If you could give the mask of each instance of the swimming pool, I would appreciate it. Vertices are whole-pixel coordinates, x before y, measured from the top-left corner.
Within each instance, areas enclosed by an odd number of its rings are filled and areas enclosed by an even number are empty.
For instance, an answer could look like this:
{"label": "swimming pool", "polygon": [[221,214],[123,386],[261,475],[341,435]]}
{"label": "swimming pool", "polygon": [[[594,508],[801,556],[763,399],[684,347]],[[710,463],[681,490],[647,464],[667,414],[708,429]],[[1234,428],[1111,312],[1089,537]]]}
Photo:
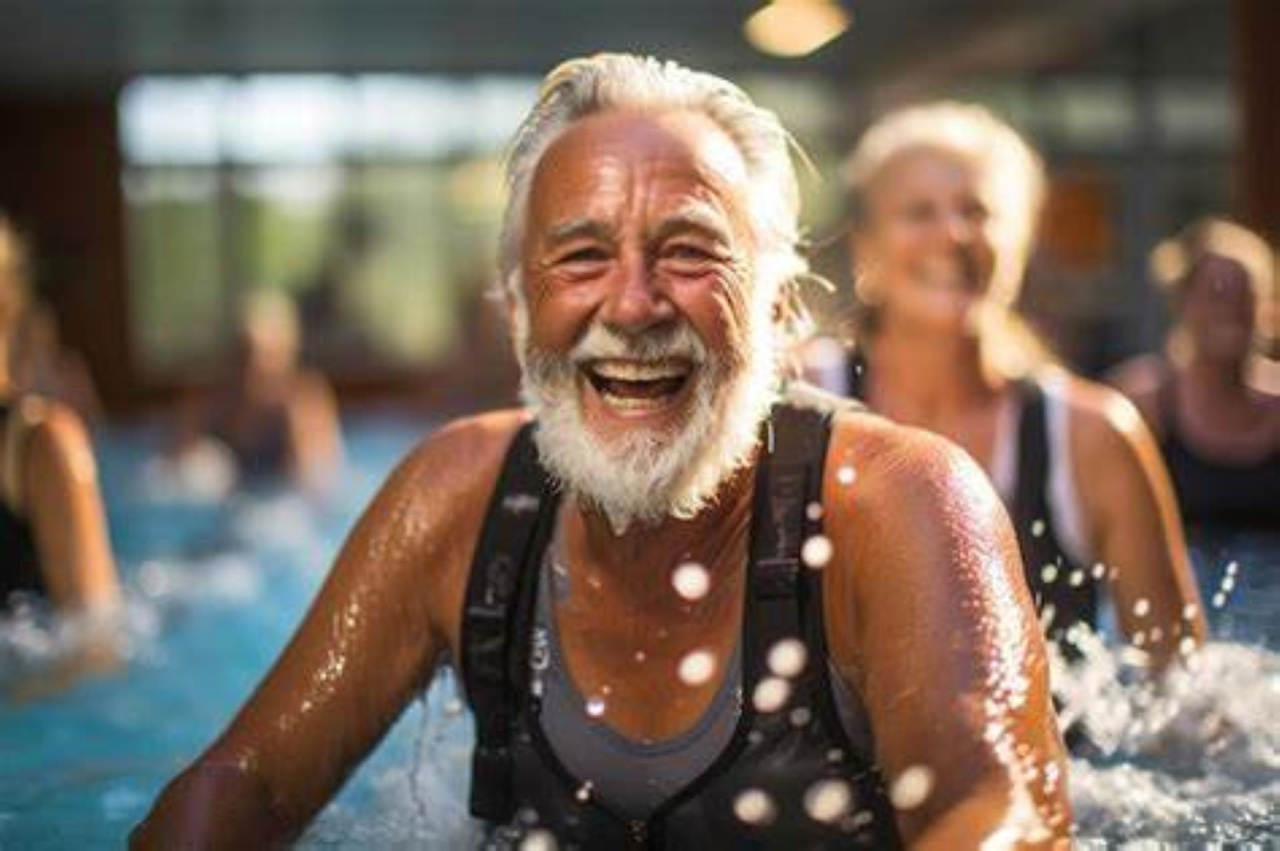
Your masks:
{"label": "swimming pool", "polygon": [[[278,492],[214,502],[174,500],[139,474],[156,436],[145,432],[113,432],[101,441],[103,477],[115,545],[128,586],[127,663],[113,675],[88,679],[61,693],[32,702],[0,701],[0,848],[40,849],[118,847],[164,783],[219,732],[291,634],[349,527],[394,462],[428,428],[381,418],[348,423],[350,463],[340,491],[319,504]],[[1102,847],[1140,841],[1199,846],[1213,841],[1272,848],[1280,836],[1280,587],[1280,548],[1273,540],[1216,541],[1199,554],[1206,602],[1221,636],[1158,692],[1136,683],[1125,653],[1100,646],[1063,679],[1069,711],[1083,715],[1100,746],[1099,754],[1074,760],[1071,782],[1081,845]],[[410,710],[303,839],[304,847],[459,847],[475,836],[464,812],[471,730],[452,681],[446,677]],[[57,658],[63,638],[58,626],[22,617],[0,624],[0,689],[7,691]]]}

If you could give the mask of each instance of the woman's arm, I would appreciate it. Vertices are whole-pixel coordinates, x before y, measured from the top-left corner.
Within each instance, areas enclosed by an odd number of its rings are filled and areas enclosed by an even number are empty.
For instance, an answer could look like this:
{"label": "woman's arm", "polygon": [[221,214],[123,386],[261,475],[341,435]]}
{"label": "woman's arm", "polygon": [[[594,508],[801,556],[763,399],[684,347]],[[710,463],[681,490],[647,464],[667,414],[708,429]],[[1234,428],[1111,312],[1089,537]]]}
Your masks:
{"label": "woman's arm", "polygon": [[1137,410],[1124,397],[1109,389],[1079,381],[1070,382],[1072,466],[1093,549],[1108,571],[1108,584],[1120,627],[1129,642],[1148,653],[1154,668],[1161,669],[1177,655],[1183,638],[1200,645],[1207,635],[1206,622],[1190,562],[1173,489],[1158,448]]}
{"label": "woman's arm", "polygon": [[86,610],[112,607],[119,599],[119,584],[110,546],[92,446],[78,416],[62,405],[28,398],[19,413],[29,421],[23,448],[23,481],[27,511],[33,530],[44,580],[51,601],[62,610]]}

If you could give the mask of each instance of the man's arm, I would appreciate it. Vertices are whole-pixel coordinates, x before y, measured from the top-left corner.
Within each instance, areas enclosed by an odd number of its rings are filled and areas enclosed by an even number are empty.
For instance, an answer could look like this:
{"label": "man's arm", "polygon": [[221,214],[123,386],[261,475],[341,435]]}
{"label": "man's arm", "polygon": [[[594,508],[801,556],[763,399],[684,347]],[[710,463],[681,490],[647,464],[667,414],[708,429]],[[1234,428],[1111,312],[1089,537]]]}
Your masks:
{"label": "man's arm", "polygon": [[[828,574],[828,611],[836,663],[863,697],[874,734],[879,762],[896,801],[899,824],[906,841],[919,847],[975,847],[989,839],[1023,845],[1052,844],[1067,837],[1071,820],[1066,791],[1066,764],[1050,701],[1044,647],[1023,577],[1011,525],[982,471],[961,451],[937,437],[860,416],[842,421],[835,433],[824,491],[838,570]],[[842,484],[836,471],[851,463],[858,472],[853,485]]]}
{"label": "man's arm", "polygon": [[390,726],[416,691],[428,684],[439,657],[455,641],[466,574],[477,530],[518,415],[497,415],[449,426],[417,450],[395,472],[354,529],[310,611],[278,661],[223,735],[164,791],[148,817],[131,836],[133,847],[255,847],[297,836]]}

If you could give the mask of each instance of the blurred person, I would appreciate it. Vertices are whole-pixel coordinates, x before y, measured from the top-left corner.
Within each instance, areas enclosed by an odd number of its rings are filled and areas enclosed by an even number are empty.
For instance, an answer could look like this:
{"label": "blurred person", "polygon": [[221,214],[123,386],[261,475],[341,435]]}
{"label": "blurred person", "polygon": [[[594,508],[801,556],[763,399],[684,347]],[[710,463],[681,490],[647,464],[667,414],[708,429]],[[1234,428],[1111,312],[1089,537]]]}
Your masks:
{"label": "blurred person", "polygon": [[595,849],[658,847],[836,848],[855,842],[949,848],[996,842],[1037,846],[1066,841],[1070,820],[1064,758],[1049,706],[1044,653],[1007,519],[981,471],[944,441],[826,401],[778,397],[788,299],[807,266],[797,251],[799,203],[787,134],[775,118],[727,81],[652,59],[607,54],[565,63],[549,75],[511,150],[500,264],[528,411],[501,411],[452,422],[411,453],[359,522],[296,637],[226,732],[167,788],[131,840],[136,847],[265,845],[298,835],[446,658],[459,665],[477,729],[470,806],[500,848],[523,841]]}
{"label": "blurred person", "polygon": [[1110,595],[1122,632],[1160,667],[1176,655],[1182,638],[1200,642],[1206,630],[1174,500],[1155,444],[1133,407],[1118,393],[1074,376],[1055,364],[1012,307],[1023,277],[1043,192],[1043,169],[1038,157],[1014,130],[981,107],[943,102],[893,112],[871,127],[847,161],[845,175],[852,219],[848,239],[860,309],[855,350],[833,352],[831,340],[812,343],[802,352],[808,377],[831,390],[852,395],[894,421],[935,431],[958,443],[987,471],[1013,518],[1027,578],[1049,635],[1062,640],[1077,623],[1097,628],[1102,589]]}
{"label": "blurred person", "polygon": [[1258,379],[1277,367],[1260,345],[1275,338],[1275,328],[1265,320],[1275,314],[1274,254],[1263,239],[1238,224],[1219,219],[1205,219],[1192,224],[1152,252],[1152,272],[1168,293],[1174,322],[1163,354],[1142,356],[1122,365],[1113,375],[1114,383],[1132,399],[1157,437],[1175,486],[1185,522],[1194,529],[1280,531],[1280,396]]}
{"label": "blurred person", "polygon": [[342,442],[335,397],[326,379],[318,373],[298,370],[299,324],[292,302],[283,294],[262,291],[248,300],[243,309],[231,360],[221,379],[207,394],[188,403],[183,410],[174,452],[179,460],[204,459],[212,453],[208,440],[230,452],[241,482],[249,482],[286,477],[300,485],[319,486],[329,480],[342,459]]}
{"label": "blurred person", "polygon": [[97,480],[94,452],[79,416],[63,404],[16,388],[9,367],[10,338],[21,314],[28,289],[27,257],[23,241],[9,220],[0,213],[0,447],[0,604],[13,604],[16,594],[33,595],[63,612],[100,612],[113,609],[121,597]]}
{"label": "blurred person", "polygon": [[13,383],[23,393],[30,393],[60,402],[73,410],[85,421],[92,424],[102,419],[102,406],[93,377],[83,356],[78,351],[65,345],[61,338],[57,318],[51,306],[43,301],[36,301],[25,308],[15,330],[11,355]]}

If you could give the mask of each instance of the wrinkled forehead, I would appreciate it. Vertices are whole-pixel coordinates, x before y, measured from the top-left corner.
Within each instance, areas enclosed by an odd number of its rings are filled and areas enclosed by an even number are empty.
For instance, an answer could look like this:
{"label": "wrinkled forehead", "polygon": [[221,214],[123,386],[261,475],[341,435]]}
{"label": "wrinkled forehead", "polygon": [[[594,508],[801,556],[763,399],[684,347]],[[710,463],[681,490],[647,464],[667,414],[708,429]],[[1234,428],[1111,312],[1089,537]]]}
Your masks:
{"label": "wrinkled forehead", "polygon": [[748,210],[749,169],[740,149],[712,119],[691,111],[674,111],[655,114],[615,110],[579,120],[559,136],[544,153],[534,173],[529,202],[534,219],[544,222],[585,211],[602,195],[632,186],[634,181],[659,182],[677,202],[681,194],[713,202],[731,218],[745,220]]}

